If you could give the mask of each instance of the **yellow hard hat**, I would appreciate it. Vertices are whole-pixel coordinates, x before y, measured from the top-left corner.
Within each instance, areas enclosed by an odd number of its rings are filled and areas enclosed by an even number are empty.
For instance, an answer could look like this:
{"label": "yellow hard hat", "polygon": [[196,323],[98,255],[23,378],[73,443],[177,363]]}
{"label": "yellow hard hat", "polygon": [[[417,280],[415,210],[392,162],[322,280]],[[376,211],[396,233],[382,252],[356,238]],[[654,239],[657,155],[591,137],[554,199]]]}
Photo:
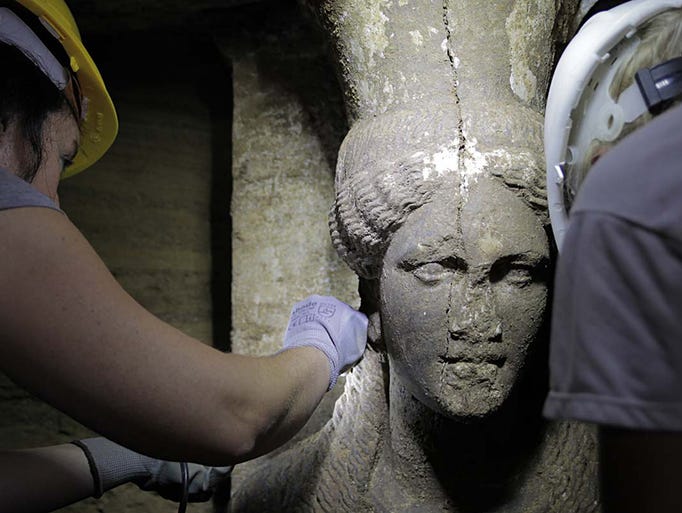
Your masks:
{"label": "yellow hard hat", "polygon": [[118,121],[115,109],[98,69],[82,43],[80,33],[70,10],[63,0],[15,0],[20,4],[35,14],[60,42],[67,54],[70,61],[71,72],[76,75],[86,109],[81,125],[81,142],[79,150],[72,164],[64,171],[62,178],[71,176],[84,170],[102,157],[112,144],[118,132]]}

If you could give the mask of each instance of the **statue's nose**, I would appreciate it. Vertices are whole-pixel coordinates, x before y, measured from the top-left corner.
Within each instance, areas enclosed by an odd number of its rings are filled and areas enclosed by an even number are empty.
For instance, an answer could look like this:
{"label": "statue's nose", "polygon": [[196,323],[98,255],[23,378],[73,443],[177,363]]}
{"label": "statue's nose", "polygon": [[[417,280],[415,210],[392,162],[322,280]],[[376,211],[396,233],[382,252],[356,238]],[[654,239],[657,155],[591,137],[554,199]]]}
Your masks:
{"label": "statue's nose", "polygon": [[479,283],[468,285],[461,298],[454,298],[451,305],[449,329],[451,338],[473,343],[482,342],[500,342],[502,337],[502,326],[496,311],[493,293],[489,285]]}

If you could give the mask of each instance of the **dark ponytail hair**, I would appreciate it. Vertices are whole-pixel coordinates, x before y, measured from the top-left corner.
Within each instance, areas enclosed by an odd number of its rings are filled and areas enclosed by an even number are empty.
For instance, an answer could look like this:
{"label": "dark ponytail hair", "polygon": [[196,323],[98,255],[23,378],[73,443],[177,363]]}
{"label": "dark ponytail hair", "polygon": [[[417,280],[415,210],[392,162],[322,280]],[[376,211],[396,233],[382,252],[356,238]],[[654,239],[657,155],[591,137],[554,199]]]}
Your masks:
{"label": "dark ponytail hair", "polygon": [[62,92],[19,50],[9,45],[0,44],[0,61],[3,71],[0,75],[0,123],[5,127],[15,122],[25,142],[23,168],[15,171],[22,178],[30,183],[34,178],[43,160],[43,132],[45,120],[49,114],[69,108],[68,103]]}
{"label": "dark ponytail hair", "polygon": [[[12,46],[0,43],[0,65],[3,70],[0,74],[0,125],[5,127],[15,122],[25,142],[23,165],[22,169],[12,171],[28,182],[32,182],[43,160],[43,131],[45,121],[49,114],[62,111],[71,112],[77,117],[65,96],[21,51]],[[8,7],[24,21],[38,36],[62,65],[68,69],[69,58],[61,45],[40,22],[36,16],[16,2],[0,1],[0,7]]]}

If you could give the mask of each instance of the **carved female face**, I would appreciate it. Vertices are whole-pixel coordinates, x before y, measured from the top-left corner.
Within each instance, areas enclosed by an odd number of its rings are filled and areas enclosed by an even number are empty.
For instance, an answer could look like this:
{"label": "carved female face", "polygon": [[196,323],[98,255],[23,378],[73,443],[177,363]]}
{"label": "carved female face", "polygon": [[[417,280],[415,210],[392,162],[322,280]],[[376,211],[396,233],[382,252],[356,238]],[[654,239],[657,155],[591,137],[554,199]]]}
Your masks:
{"label": "carved female face", "polygon": [[393,237],[385,256],[380,278],[381,326],[392,369],[411,393],[431,408],[450,418],[481,417],[497,409],[509,395],[524,365],[527,353],[543,320],[547,297],[546,270],[548,262],[548,241],[538,217],[516,195],[492,178],[482,177],[462,195],[456,185],[441,189],[431,202],[414,211]]}

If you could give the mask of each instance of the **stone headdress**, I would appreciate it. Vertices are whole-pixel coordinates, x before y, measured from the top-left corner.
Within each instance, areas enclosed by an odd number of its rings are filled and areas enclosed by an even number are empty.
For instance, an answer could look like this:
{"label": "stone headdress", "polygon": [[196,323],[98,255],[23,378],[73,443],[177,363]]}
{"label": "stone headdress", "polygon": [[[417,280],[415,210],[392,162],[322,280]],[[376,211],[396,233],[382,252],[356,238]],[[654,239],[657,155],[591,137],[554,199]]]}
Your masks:
{"label": "stone headdress", "polygon": [[336,198],[329,217],[332,242],[340,255],[359,276],[370,280],[378,277],[383,257],[394,233],[401,227],[411,212],[429,202],[435,191],[445,186],[466,189],[468,179],[474,179],[478,173],[487,173],[498,178],[521,197],[541,218],[544,225],[548,223],[542,156],[526,151],[512,151],[497,149],[483,153],[475,149],[475,142],[465,141],[456,112],[444,110],[428,113],[423,111],[401,110],[356,122],[346,137],[339,152],[336,173]]}

